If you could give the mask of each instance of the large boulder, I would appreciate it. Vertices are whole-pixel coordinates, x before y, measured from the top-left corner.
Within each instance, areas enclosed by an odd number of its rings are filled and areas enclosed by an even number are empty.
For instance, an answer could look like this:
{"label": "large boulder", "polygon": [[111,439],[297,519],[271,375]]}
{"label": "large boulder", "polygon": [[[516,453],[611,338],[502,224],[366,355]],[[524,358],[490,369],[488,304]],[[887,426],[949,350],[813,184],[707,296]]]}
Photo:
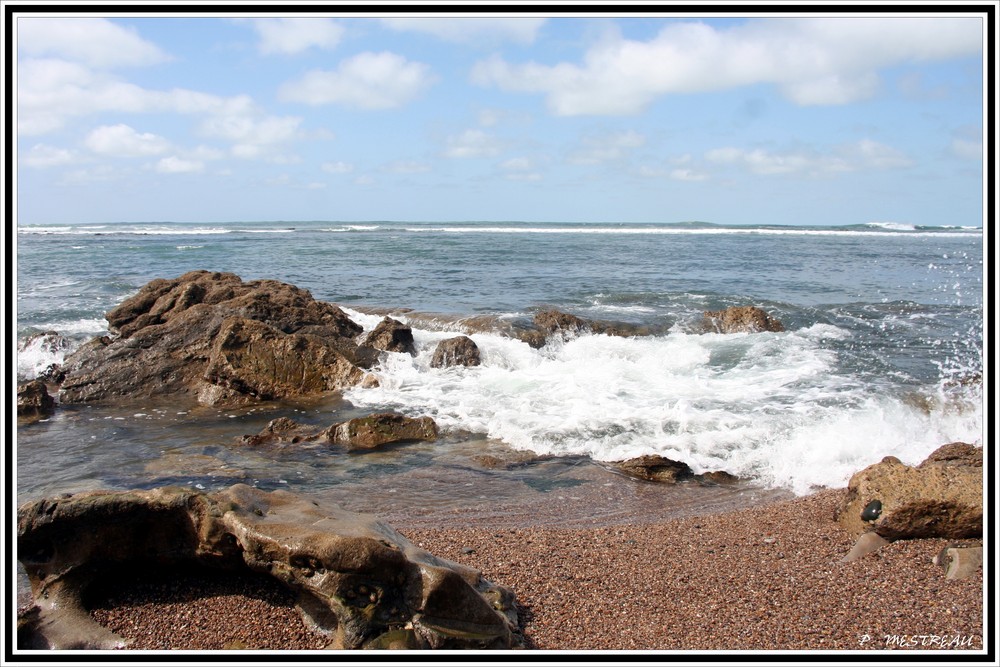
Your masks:
{"label": "large boulder", "polygon": [[88,593],[122,573],[176,567],[201,567],[233,572],[251,572],[271,576],[298,596],[296,606],[307,620],[330,638],[329,648],[349,649],[403,646],[420,649],[508,649],[520,646],[513,593],[484,579],[477,570],[436,557],[414,545],[389,526],[371,516],[347,512],[336,506],[323,507],[286,491],[263,492],[242,484],[212,494],[177,488],[117,492],[97,491],[37,500],[19,507],[17,555],[30,581],[35,607],[19,621],[18,642],[21,649],[98,649],[127,648],[129,641],[98,624],[87,612]]}
{"label": "large boulder", "polygon": [[473,340],[466,336],[458,336],[441,341],[435,349],[430,366],[436,368],[444,368],[454,366],[464,366],[469,367],[481,365],[481,356],[479,348]]}
{"label": "large boulder", "polygon": [[363,331],[335,305],[315,300],[306,290],[272,280],[244,282],[235,274],[194,271],[173,280],[158,279],[150,282],[136,294],[106,314],[112,336],[103,336],[86,343],[64,361],[60,401],[67,403],[140,400],[157,395],[189,394],[208,404],[305,395],[351,386],[363,380],[366,374],[359,369],[370,367],[370,360],[351,339]]}
{"label": "large boulder", "polygon": [[692,478],[694,474],[691,468],[685,463],[666,458],[658,455],[646,455],[611,464],[614,468],[632,477],[645,480],[666,483],[673,483]]}
{"label": "large boulder", "polygon": [[872,531],[888,541],[915,538],[946,538],[957,539],[981,537],[983,528],[983,469],[981,448],[965,443],[951,443],[938,449],[917,467],[909,466],[891,456],[854,474],[849,482],[847,492],[836,511],[835,518],[848,532],[858,535]]}
{"label": "large boulder", "polygon": [[393,413],[380,413],[354,419],[332,426],[329,430],[329,440],[333,443],[343,445],[350,451],[367,450],[390,444],[418,441],[432,441],[438,438],[438,428],[431,417],[412,418]]}
{"label": "large boulder", "polygon": [[50,416],[55,411],[55,401],[49,394],[45,383],[39,379],[17,384],[17,418],[26,422],[34,422]]}
{"label": "large boulder", "polygon": [[784,332],[783,324],[758,307],[752,306],[736,306],[717,311],[704,311],[703,327],[707,331],[726,334],[735,333]]}
{"label": "large boulder", "polygon": [[411,354],[415,354],[414,341],[411,328],[386,315],[381,322],[365,338],[364,345],[375,349],[392,352],[399,352]]}

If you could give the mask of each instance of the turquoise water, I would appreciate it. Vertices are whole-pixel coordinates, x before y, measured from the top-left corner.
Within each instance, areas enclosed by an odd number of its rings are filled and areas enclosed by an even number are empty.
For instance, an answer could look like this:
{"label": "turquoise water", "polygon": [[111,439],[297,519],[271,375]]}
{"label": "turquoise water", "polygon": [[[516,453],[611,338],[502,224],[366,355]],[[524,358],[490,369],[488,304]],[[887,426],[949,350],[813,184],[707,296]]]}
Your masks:
{"label": "turquoise water", "polygon": [[[682,460],[698,471],[724,469],[748,481],[756,489],[795,493],[844,485],[851,472],[891,454],[915,463],[942,443],[959,440],[982,443],[982,388],[968,378],[982,375],[984,239],[980,228],[914,228],[890,223],[843,227],[725,227],[705,224],[351,223],[321,222],[144,223],[18,227],[17,240],[17,337],[54,329],[76,344],[106,331],[102,314],[155,277],[173,278],[193,269],[234,272],[246,280],[269,277],[309,289],[316,298],[340,304],[356,322],[370,329],[379,319],[369,308],[390,308],[415,329],[417,356],[387,354],[376,370],[382,385],[311,405],[277,404],[233,412],[148,405],[117,409],[65,407],[47,422],[18,429],[18,498],[98,487],[122,488],[170,483],[220,487],[235,481],[359,499],[377,478],[382,489],[368,505],[392,513],[394,497],[443,511],[496,497],[512,507],[523,497],[566,495],[586,486],[613,484],[601,464],[651,452]],[[278,455],[240,450],[232,441],[283,414],[323,426],[377,408],[435,417],[444,434],[440,444],[396,449],[372,457],[344,459],[319,450]],[[458,319],[482,314],[517,323],[547,306],[585,317],[653,325],[663,334],[633,339],[591,335],[553,342],[538,351],[489,329],[474,334],[485,364],[477,369],[430,369],[429,358],[437,341],[454,334]],[[749,335],[698,334],[701,312],[745,303],[763,307],[785,324],[786,332]],[[513,471],[483,471],[473,457],[493,450],[532,452],[554,458]],[[21,346],[18,373],[27,378],[66,353]]]}

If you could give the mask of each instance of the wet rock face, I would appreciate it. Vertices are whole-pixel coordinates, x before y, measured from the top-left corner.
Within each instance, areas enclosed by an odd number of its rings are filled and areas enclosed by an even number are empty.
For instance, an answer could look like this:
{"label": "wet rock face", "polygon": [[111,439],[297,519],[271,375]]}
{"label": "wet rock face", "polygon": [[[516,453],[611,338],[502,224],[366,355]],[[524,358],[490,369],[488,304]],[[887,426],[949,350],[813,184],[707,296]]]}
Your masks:
{"label": "wet rock face", "polygon": [[981,448],[964,443],[951,443],[938,449],[916,467],[905,465],[894,457],[889,457],[853,475],[835,517],[844,528],[856,535],[871,531],[888,540],[920,538],[948,538],[957,539],[981,537],[983,520],[983,473]]}
{"label": "wet rock face", "polygon": [[348,451],[367,450],[390,444],[411,441],[432,441],[438,438],[438,427],[430,417],[412,418],[392,413],[381,413],[354,419],[333,426],[329,431],[330,442],[347,446]]}
{"label": "wet rock face", "polygon": [[612,464],[619,470],[630,476],[649,481],[672,483],[691,478],[695,475],[692,470],[687,464],[656,455],[647,455]]}
{"label": "wet rock face", "polygon": [[42,380],[38,379],[18,384],[17,391],[17,413],[18,419],[30,423],[50,416],[55,411],[55,400],[49,395],[46,385]]}
{"label": "wet rock face", "polygon": [[411,354],[415,354],[414,341],[411,328],[398,321],[386,316],[365,339],[364,345],[375,349],[392,352],[399,352]]}
{"label": "wet rock face", "polygon": [[723,334],[734,333],[784,332],[784,325],[778,320],[773,318],[761,309],[753,306],[739,306],[737,307],[730,307],[720,311],[705,311],[703,321],[705,330]]}
{"label": "wet rock face", "polygon": [[27,503],[18,509],[18,557],[29,576],[36,605],[18,626],[18,641],[21,648],[106,649],[127,646],[127,642],[91,619],[83,603],[90,585],[119,571],[170,566],[206,566],[232,572],[249,571],[273,577],[296,595],[298,610],[330,638],[330,648],[380,648],[384,647],[504,649],[518,647],[516,612],[512,592],[483,579],[479,571],[437,557],[414,546],[391,527],[367,515],[354,514],[335,507],[323,507],[284,491],[266,493],[241,484],[219,493],[206,494],[177,488],[119,492],[90,492]]}
{"label": "wet rock face", "polygon": [[206,404],[247,402],[260,399],[305,395],[346,387],[362,381],[371,359],[351,340],[363,330],[335,305],[313,299],[308,291],[272,280],[244,282],[235,274],[194,271],[173,280],[157,279],[147,284],[139,292],[106,314],[110,329],[118,337],[102,337],[89,342],[64,361],[60,399],[67,403],[140,400],[154,395],[189,394]]}
{"label": "wet rock face", "polygon": [[440,342],[435,349],[431,362],[431,367],[438,368],[444,368],[454,366],[461,366],[470,367],[480,365],[481,359],[480,350],[473,340],[465,336],[458,336]]}

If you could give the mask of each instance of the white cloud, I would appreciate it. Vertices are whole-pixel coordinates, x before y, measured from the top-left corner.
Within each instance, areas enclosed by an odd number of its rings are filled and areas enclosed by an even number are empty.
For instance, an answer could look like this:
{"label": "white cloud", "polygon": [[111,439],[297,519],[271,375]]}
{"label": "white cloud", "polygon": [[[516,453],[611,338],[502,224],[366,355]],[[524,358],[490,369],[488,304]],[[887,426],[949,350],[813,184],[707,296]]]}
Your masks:
{"label": "white cloud", "polygon": [[502,149],[501,143],[492,135],[482,130],[476,129],[468,129],[460,134],[447,137],[445,141],[446,146],[444,152],[445,156],[451,158],[464,158],[487,157],[499,154]]}
{"label": "white cloud", "polygon": [[890,169],[903,168],[912,165],[912,160],[896,149],[881,143],[866,139],[857,142],[840,146],[830,152],[825,153],[810,149],[803,149],[781,152],[774,152],[759,148],[750,150],[728,147],[710,150],[704,155],[707,161],[720,165],[737,166],[758,175],[791,175],[820,176],[871,169]]}
{"label": "white cloud", "polygon": [[129,67],[149,65],[169,60],[169,56],[154,44],[140,37],[134,29],[122,26],[102,18],[74,18],[32,17],[17,17],[16,23],[18,52],[31,56],[55,56],[81,62],[87,65],[100,68]]}
{"label": "white cloud", "polygon": [[402,174],[409,174],[426,173],[431,171],[431,166],[426,163],[410,160],[397,160],[384,166],[385,171]]}
{"label": "white cloud", "polygon": [[415,99],[435,82],[436,78],[426,64],[410,61],[399,55],[389,52],[364,52],[341,62],[335,71],[312,70],[299,79],[282,85],[278,94],[281,100],[287,102],[299,102],[312,105],[339,104],[366,110],[388,109],[401,106]]}
{"label": "white cloud", "polygon": [[78,157],[74,151],[41,144],[35,144],[30,150],[26,151],[20,159],[18,163],[35,168],[45,168],[70,164],[77,161]]}
{"label": "white cloud", "polygon": [[61,128],[69,118],[103,112],[142,113],[160,112],[190,114],[245,115],[255,113],[255,107],[251,98],[245,95],[223,97],[185,89],[173,89],[166,91],[149,90],[121,80],[110,74],[93,70],[80,64],[57,59],[27,59],[18,62],[17,100],[18,108],[18,133],[24,135],[44,134]]}
{"label": "white cloud", "polygon": [[198,160],[186,160],[176,156],[169,156],[158,161],[155,168],[157,172],[166,174],[187,173],[194,173],[204,171],[204,163]]}
{"label": "white cloud", "polygon": [[170,149],[170,143],[162,137],[149,133],[140,133],[124,123],[111,126],[101,126],[90,132],[84,140],[84,144],[92,151],[99,154],[115,157],[145,157],[162,154]]}
{"label": "white cloud", "polygon": [[338,174],[351,173],[354,169],[354,165],[343,161],[336,162],[328,162],[321,165],[322,170],[328,173]]}
{"label": "white cloud", "polygon": [[312,18],[291,18],[257,19],[250,20],[259,37],[258,50],[263,54],[296,54],[313,47],[324,49],[333,49],[339,44],[344,32],[344,28],[329,18],[310,17]]}
{"label": "white cloud", "polygon": [[659,96],[714,91],[759,84],[774,84],[796,104],[843,104],[870,97],[878,87],[878,69],[911,62],[931,61],[975,55],[982,51],[982,36],[979,19],[937,17],[933,19],[909,17],[833,18],[759,20],[721,29],[697,22],[670,23],[653,39],[643,42],[625,39],[617,34],[607,34],[584,54],[582,64],[564,62],[551,65],[532,63],[513,65],[496,56],[475,64],[471,80],[481,85],[493,85],[508,91],[546,94],[548,107],[556,115],[602,114],[617,115],[639,113]]}
{"label": "white cloud", "polygon": [[438,18],[434,17],[390,18],[382,19],[382,24],[392,30],[418,32],[431,35],[450,42],[482,45],[493,47],[504,41],[510,41],[522,44],[531,44],[536,38],[539,30],[545,22],[546,18],[522,18],[488,17],[479,18],[463,17]]}
{"label": "white cloud", "polygon": [[517,157],[503,161],[499,166],[503,173],[504,178],[508,180],[534,182],[540,181],[543,177],[541,173],[537,171],[534,161],[526,157]]}
{"label": "white cloud", "polygon": [[284,117],[268,116],[257,114],[235,114],[231,115],[214,115],[207,118],[201,123],[199,128],[202,135],[227,141],[232,144],[231,151],[234,156],[246,159],[252,159],[271,154],[280,146],[299,137],[301,133],[300,128],[301,118],[288,116]]}
{"label": "white cloud", "polygon": [[676,168],[670,171],[669,177],[674,180],[690,182],[697,182],[707,180],[707,174],[688,168]]}
{"label": "white cloud", "polygon": [[627,156],[632,150],[645,145],[645,137],[639,133],[629,130],[597,136],[585,137],[582,141],[582,146],[572,152],[567,160],[571,163],[584,165],[598,164],[620,160]]}
{"label": "white cloud", "polygon": [[949,147],[952,154],[964,160],[970,160],[978,162],[982,160],[983,150],[982,129],[978,127],[964,127],[955,132]]}

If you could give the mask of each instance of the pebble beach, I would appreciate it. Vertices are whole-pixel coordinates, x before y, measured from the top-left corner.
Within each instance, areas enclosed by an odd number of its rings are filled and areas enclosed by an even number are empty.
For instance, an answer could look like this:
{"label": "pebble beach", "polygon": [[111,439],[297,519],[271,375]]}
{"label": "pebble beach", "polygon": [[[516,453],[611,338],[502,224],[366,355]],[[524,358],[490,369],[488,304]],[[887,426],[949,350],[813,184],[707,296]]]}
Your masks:
{"label": "pebble beach", "polygon": [[[434,554],[480,569],[486,579],[513,588],[518,603],[521,631],[529,651],[686,652],[916,650],[983,651],[983,569],[967,580],[947,580],[932,558],[950,541],[936,539],[897,541],[854,562],[841,562],[855,540],[831,518],[843,490],[827,490],[805,497],[768,502],[741,509],[639,524],[623,523],[590,528],[477,525],[439,528],[394,526],[411,541]],[[326,640],[305,627],[288,598],[259,580],[232,578],[208,586],[195,580],[131,587],[91,612],[98,621],[133,641],[125,649],[149,649],[294,651],[321,649]]]}

